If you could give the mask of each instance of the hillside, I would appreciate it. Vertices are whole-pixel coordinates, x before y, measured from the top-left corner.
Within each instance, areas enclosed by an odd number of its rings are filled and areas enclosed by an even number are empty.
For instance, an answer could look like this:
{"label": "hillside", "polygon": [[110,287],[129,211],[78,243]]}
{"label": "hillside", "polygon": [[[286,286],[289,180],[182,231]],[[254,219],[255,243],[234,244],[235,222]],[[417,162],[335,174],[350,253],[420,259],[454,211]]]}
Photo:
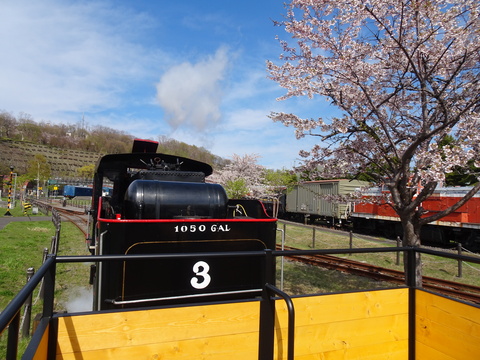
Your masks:
{"label": "hillside", "polygon": [[[53,124],[46,122],[36,122],[27,114],[20,114],[19,118],[8,112],[0,110],[0,175],[10,174],[10,166],[14,166],[14,172],[20,175],[27,173],[28,163],[35,155],[40,154],[45,157],[50,167],[50,178],[76,177],[78,168],[88,165],[95,164],[102,154],[127,153],[131,151],[134,136],[117,130],[98,125],[88,128],[83,125],[61,124]],[[202,147],[187,144],[183,142],[158,135],[158,152],[190,158],[208,163],[216,169],[222,168],[229,161],[213,154]]]}
{"label": "hillside", "polygon": [[83,166],[91,164],[95,164],[101,155],[99,153],[70,149],[62,149],[23,141],[7,140],[0,140],[0,164],[3,165],[2,168],[14,166],[14,172],[22,174],[27,172],[28,161],[38,154],[44,155],[50,165],[52,178],[61,177],[70,177],[75,176],[77,169]]}

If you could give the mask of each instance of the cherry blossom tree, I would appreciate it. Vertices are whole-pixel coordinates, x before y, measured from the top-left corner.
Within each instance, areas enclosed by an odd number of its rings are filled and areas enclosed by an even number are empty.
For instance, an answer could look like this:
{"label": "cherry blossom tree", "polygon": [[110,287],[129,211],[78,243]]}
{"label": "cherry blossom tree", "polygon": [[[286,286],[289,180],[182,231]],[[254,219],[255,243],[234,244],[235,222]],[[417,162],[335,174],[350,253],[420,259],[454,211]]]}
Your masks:
{"label": "cherry blossom tree", "polygon": [[241,198],[244,197],[257,198],[261,195],[262,189],[262,185],[265,168],[257,163],[257,162],[260,157],[258,154],[246,154],[242,156],[233,153],[231,162],[228,164],[219,172],[210,176],[210,180],[217,182],[223,185],[229,197]]}
{"label": "cherry blossom tree", "polygon": [[[405,245],[417,246],[421,243],[419,237],[421,226],[444,216],[460,207],[480,189],[480,183],[476,184],[459,203],[427,217],[420,204],[445,180],[445,174],[472,161],[478,168],[480,161],[480,72],[480,2],[476,0],[315,0],[292,0],[287,6],[284,20],[275,23],[292,36],[288,40],[279,39],[283,48],[280,64],[267,62],[270,77],[287,90],[282,99],[300,96],[325,98],[340,111],[337,117],[303,118],[289,113],[271,113],[271,119],[296,128],[297,139],[307,135],[318,136],[318,144],[309,151],[302,151],[304,169],[316,169],[322,177],[335,177],[349,175],[367,175],[378,185],[384,185],[390,190],[392,206],[400,217],[404,233],[403,240]],[[445,146],[438,146],[447,135],[451,141]]]}

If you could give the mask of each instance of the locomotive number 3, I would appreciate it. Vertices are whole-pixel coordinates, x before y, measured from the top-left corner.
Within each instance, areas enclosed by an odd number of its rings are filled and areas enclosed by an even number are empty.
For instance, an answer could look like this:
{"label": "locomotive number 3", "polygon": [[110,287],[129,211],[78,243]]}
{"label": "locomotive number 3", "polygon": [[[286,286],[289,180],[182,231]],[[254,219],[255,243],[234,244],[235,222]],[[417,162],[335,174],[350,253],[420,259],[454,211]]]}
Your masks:
{"label": "locomotive number 3", "polygon": [[211,280],[211,276],[208,273],[210,269],[209,265],[206,262],[202,261],[198,261],[198,262],[194,264],[193,269],[194,275],[196,276],[191,278],[191,284],[193,288],[198,289],[202,289],[206,288],[209,284]]}

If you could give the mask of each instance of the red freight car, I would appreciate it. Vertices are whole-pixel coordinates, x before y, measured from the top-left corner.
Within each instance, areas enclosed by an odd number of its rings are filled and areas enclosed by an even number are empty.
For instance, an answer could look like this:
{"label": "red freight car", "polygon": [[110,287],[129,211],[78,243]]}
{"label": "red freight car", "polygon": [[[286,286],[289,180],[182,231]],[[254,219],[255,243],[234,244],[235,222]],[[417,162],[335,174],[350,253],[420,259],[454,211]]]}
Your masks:
{"label": "red freight car", "polygon": [[[420,239],[424,242],[432,242],[446,245],[451,241],[461,242],[465,247],[474,250],[480,250],[480,194],[477,194],[465,204],[454,212],[438,220],[423,227]],[[360,203],[355,205],[355,211],[351,215],[354,229],[380,232],[389,237],[402,236],[402,227],[399,218],[391,206],[385,203],[378,204],[368,203]],[[447,187],[437,189],[432,196],[422,203],[422,207],[427,211],[425,217],[445,209],[459,201],[471,188],[467,187]],[[381,197],[384,191],[380,188],[375,188],[366,193],[364,197]]]}

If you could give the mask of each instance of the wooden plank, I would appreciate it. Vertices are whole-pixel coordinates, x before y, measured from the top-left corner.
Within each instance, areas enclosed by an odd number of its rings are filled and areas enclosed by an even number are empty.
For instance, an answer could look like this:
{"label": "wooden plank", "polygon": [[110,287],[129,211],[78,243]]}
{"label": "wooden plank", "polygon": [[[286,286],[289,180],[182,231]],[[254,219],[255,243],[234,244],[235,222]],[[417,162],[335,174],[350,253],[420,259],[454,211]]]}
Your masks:
{"label": "wooden plank", "polygon": [[416,334],[416,341],[430,347],[434,348],[443,353],[454,358],[463,360],[472,359],[478,359],[480,352],[480,344],[477,338],[464,333],[457,333],[448,326],[436,323],[421,317],[417,317]]}
{"label": "wooden plank", "polygon": [[420,342],[416,342],[416,358],[420,360],[428,360],[432,359],[437,360],[458,360],[458,358],[453,357],[449,356],[438,350]]}
{"label": "wooden plank", "polygon": [[[299,356],[311,354],[323,354],[334,351],[340,350],[344,351],[354,348],[361,348],[367,346],[388,348],[389,344],[399,342],[406,343],[408,339],[408,314],[383,317],[351,320],[351,321],[333,322],[329,324],[313,324],[309,326],[303,326],[296,328],[295,337],[295,354]],[[286,353],[287,349],[287,330],[282,328],[276,330],[276,339],[277,343],[276,348],[278,352]],[[404,350],[406,354],[408,350],[405,345]]]}
{"label": "wooden plank", "polygon": [[[441,304],[435,303],[433,302],[426,306],[426,314],[417,314],[424,318],[428,318],[431,322],[444,325],[450,328],[452,332],[459,334],[464,334],[477,339],[477,342],[480,342],[480,309],[473,307],[469,307],[465,304],[455,303],[455,301],[444,299],[448,301]],[[456,311],[463,307],[470,308],[468,312],[462,311]],[[464,305],[459,307],[458,305]]]}
{"label": "wooden plank", "polygon": [[480,308],[473,306],[422,291],[417,291],[416,322],[416,342],[428,348],[432,348],[448,357],[460,359],[477,359],[480,353]]}
{"label": "wooden plank", "polygon": [[[299,355],[295,355],[295,360],[316,360],[320,359],[325,360],[406,360],[408,357],[408,340],[385,344],[369,345],[368,346],[351,348],[330,351],[319,354]],[[285,357],[278,358],[278,360],[282,360],[286,359],[286,355]],[[435,358],[425,358],[429,360],[433,359],[438,360]]]}
{"label": "wooden plank", "polygon": [[232,334],[258,332],[259,320],[259,302],[246,302],[242,303],[150,310],[98,314],[83,316],[59,317],[59,325],[57,353],[64,353],[142,345],[176,341],[187,339],[198,339]]}
{"label": "wooden plank", "polygon": [[83,360],[114,360],[160,359],[177,360],[201,360],[205,359],[212,360],[235,360],[258,359],[258,333],[252,333],[250,334],[240,334],[200,339],[188,339],[179,341],[163,342],[155,344],[135,345],[118,348],[108,348],[84,351],[81,353],[69,353],[57,356],[57,360],[76,360],[80,358]]}

